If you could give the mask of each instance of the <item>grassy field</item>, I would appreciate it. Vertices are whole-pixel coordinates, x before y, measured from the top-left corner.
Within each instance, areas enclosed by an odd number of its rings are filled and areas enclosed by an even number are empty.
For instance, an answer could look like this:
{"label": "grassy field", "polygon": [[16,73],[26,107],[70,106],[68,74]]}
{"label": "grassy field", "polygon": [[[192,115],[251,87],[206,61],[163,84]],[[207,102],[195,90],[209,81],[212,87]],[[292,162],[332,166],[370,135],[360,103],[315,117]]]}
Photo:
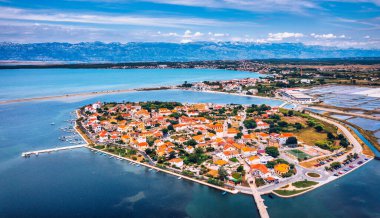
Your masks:
{"label": "grassy field", "polygon": [[302,129],[299,131],[294,133],[297,138],[308,145],[312,146],[314,145],[316,141],[326,141],[327,139],[327,134],[325,133],[320,133],[315,130],[314,127],[309,127]]}
{"label": "grassy field", "polygon": [[291,150],[285,151],[288,153],[294,156],[295,157],[300,159],[303,160],[306,158],[308,159],[313,157],[309,155],[304,152],[297,149],[293,149],[295,150]]}
{"label": "grassy field", "polygon": [[275,190],[273,191],[279,195],[286,196],[290,196],[301,193],[310,189],[302,189],[300,190]]}
{"label": "grassy field", "polygon": [[316,173],[314,173],[310,172],[312,173],[307,173],[307,175],[311,177],[318,178],[320,177],[320,175]]}
{"label": "grassy field", "polygon": [[297,188],[307,188],[317,184],[319,183],[317,182],[305,180],[303,181],[299,181],[292,183],[293,186]]}
{"label": "grassy field", "polygon": [[283,116],[282,118],[281,116],[281,120],[286,121],[288,123],[292,124],[299,123],[305,126],[306,124],[306,119],[302,117],[297,116],[287,117]]}

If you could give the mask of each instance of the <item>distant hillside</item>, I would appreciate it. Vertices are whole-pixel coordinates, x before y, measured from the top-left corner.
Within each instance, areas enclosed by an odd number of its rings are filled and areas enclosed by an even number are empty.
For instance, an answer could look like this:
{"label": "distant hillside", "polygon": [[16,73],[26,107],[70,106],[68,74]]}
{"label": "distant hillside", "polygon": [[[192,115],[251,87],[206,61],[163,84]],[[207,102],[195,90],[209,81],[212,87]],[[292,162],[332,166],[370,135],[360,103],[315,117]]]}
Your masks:
{"label": "distant hillside", "polygon": [[312,58],[337,58],[360,57],[380,57],[380,50],[353,49],[355,48],[346,49],[330,47],[316,46],[309,46],[299,43],[287,43],[265,44],[222,42],[224,43],[199,42],[183,44],[167,43],[108,43],[94,42],[92,43],[80,43],[76,44],[64,43],[38,43],[28,44],[0,43],[0,60],[31,61],[50,61],[73,62],[132,62],[155,61],[191,61],[214,60],[228,60],[286,58],[299,58],[303,59]]}

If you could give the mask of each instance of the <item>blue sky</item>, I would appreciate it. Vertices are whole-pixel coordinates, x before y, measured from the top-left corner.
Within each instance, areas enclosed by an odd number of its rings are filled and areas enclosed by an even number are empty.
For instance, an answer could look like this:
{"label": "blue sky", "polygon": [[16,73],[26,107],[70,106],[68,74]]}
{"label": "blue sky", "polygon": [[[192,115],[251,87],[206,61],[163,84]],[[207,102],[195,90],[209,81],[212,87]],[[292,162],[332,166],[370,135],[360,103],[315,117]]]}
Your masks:
{"label": "blue sky", "polygon": [[27,43],[36,42],[90,42],[94,41],[113,42],[169,42],[184,43],[198,41],[238,41],[260,43],[300,42],[310,45],[318,45],[363,48],[380,48],[380,0],[263,0],[259,1],[253,0],[35,0],[0,0],[0,41]]}

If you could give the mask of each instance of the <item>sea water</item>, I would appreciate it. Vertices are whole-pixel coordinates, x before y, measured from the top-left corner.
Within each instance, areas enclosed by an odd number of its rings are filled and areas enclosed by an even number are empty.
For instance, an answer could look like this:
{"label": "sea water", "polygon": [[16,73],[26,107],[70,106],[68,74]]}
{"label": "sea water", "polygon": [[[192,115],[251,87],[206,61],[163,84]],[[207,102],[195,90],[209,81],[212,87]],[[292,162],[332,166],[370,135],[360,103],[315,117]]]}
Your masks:
{"label": "sea water", "polygon": [[75,93],[138,88],[149,87],[157,87],[167,85],[178,85],[184,83],[185,81],[190,82],[212,80],[224,80],[238,78],[251,78],[266,77],[257,73],[238,71],[207,69],[13,69],[11,70],[0,70],[0,100],[58,95]]}
{"label": "sea water", "polygon": [[[281,101],[217,94],[172,90],[167,91],[137,92],[105,96],[97,96],[86,99],[70,98],[63,101],[45,101],[0,105],[0,217],[259,217],[252,197],[248,195],[223,195],[220,191],[162,173],[150,171],[145,168],[128,165],[127,162],[108,158],[83,148],[75,150],[44,154],[26,159],[20,157],[21,152],[52,147],[61,145],[58,139],[63,133],[59,128],[70,124],[64,122],[70,118],[70,112],[84,105],[97,101],[135,101],[158,100],[166,101],[259,104],[263,103],[275,106],[281,105]],[[287,199],[264,197],[271,217],[380,217],[380,209],[377,202],[380,191],[377,184],[380,179],[380,162],[372,160],[369,164],[338,180],[299,197]],[[11,97],[3,93],[7,99]],[[52,121],[56,125],[49,125]]]}

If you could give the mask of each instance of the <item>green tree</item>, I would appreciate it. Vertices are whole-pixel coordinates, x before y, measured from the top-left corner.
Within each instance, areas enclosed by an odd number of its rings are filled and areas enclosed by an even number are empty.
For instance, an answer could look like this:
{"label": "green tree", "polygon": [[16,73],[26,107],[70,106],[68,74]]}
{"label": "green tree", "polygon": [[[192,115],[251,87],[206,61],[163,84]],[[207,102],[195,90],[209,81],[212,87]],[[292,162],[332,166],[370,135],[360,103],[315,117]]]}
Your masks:
{"label": "green tree", "polygon": [[268,161],[266,165],[267,168],[273,169],[276,164],[276,162],[274,161]]}
{"label": "green tree", "polygon": [[294,125],[297,130],[298,128],[298,130],[303,128],[303,125],[300,123],[296,122]]}
{"label": "green tree", "polygon": [[335,137],[330,131],[329,133],[328,131],[327,136],[329,140],[334,140],[335,138]]}
{"label": "green tree", "polygon": [[308,126],[311,127],[315,126],[317,124],[312,120],[308,120],[307,123]]}
{"label": "green tree", "polygon": [[237,172],[243,172],[244,168],[241,164],[237,169]]}
{"label": "green tree", "polygon": [[341,167],[341,163],[339,162],[332,162],[330,165],[331,168],[336,169]]}
{"label": "green tree", "polygon": [[243,122],[244,126],[248,129],[253,129],[257,127],[257,125],[255,121],[253,120],[244,120]]}
{"label": "green tree", "polygon": [[277,147],[270,146],[265,148],[265,152],[269,155],[275,158],[279,156],[279,151]]}
{"label": "green tree", "polygon": [[340,145],[345,148],[347,148],[349,144],[348,140],[345,138],[344,138],[340,140]]}
{"label": "green tree", "polygon": [[166,135],[167,134],[169,130],[166,128],[164,129],[162,129],[163,134]]}
{"label": "green tree", "polygon": [[198,144],[194,139],[191,139],[185,142],[184,143],[184,144],[189,146],[193,146],[193,147]]}
{"label": "green tree", "polygon": [[219,179],[223,181],[227,178],[228,174],[226,170],[222,167],[221,167],[218,169]]}
{"label": "green tree", "polygon": [[244,135],[240,132],[238,133],[237,134],[234,138],[237,139],[239,139]]}
{"label": "green tree", "polygon": [[322,132],[323,131],[323,127],[320,125],[318,125],[314,127],[317,132]]}
{"label": "green tree", "polygon": [[284,121],[279,121],[278,124],[280,127],[287,127],[288,125],[288,123]]}
{"label": "green tree", "polygon": [[297,138],[293,136],[289,137],[288,137],[286,141],[286,144],[290,145],[294,145],[298,144]]}

